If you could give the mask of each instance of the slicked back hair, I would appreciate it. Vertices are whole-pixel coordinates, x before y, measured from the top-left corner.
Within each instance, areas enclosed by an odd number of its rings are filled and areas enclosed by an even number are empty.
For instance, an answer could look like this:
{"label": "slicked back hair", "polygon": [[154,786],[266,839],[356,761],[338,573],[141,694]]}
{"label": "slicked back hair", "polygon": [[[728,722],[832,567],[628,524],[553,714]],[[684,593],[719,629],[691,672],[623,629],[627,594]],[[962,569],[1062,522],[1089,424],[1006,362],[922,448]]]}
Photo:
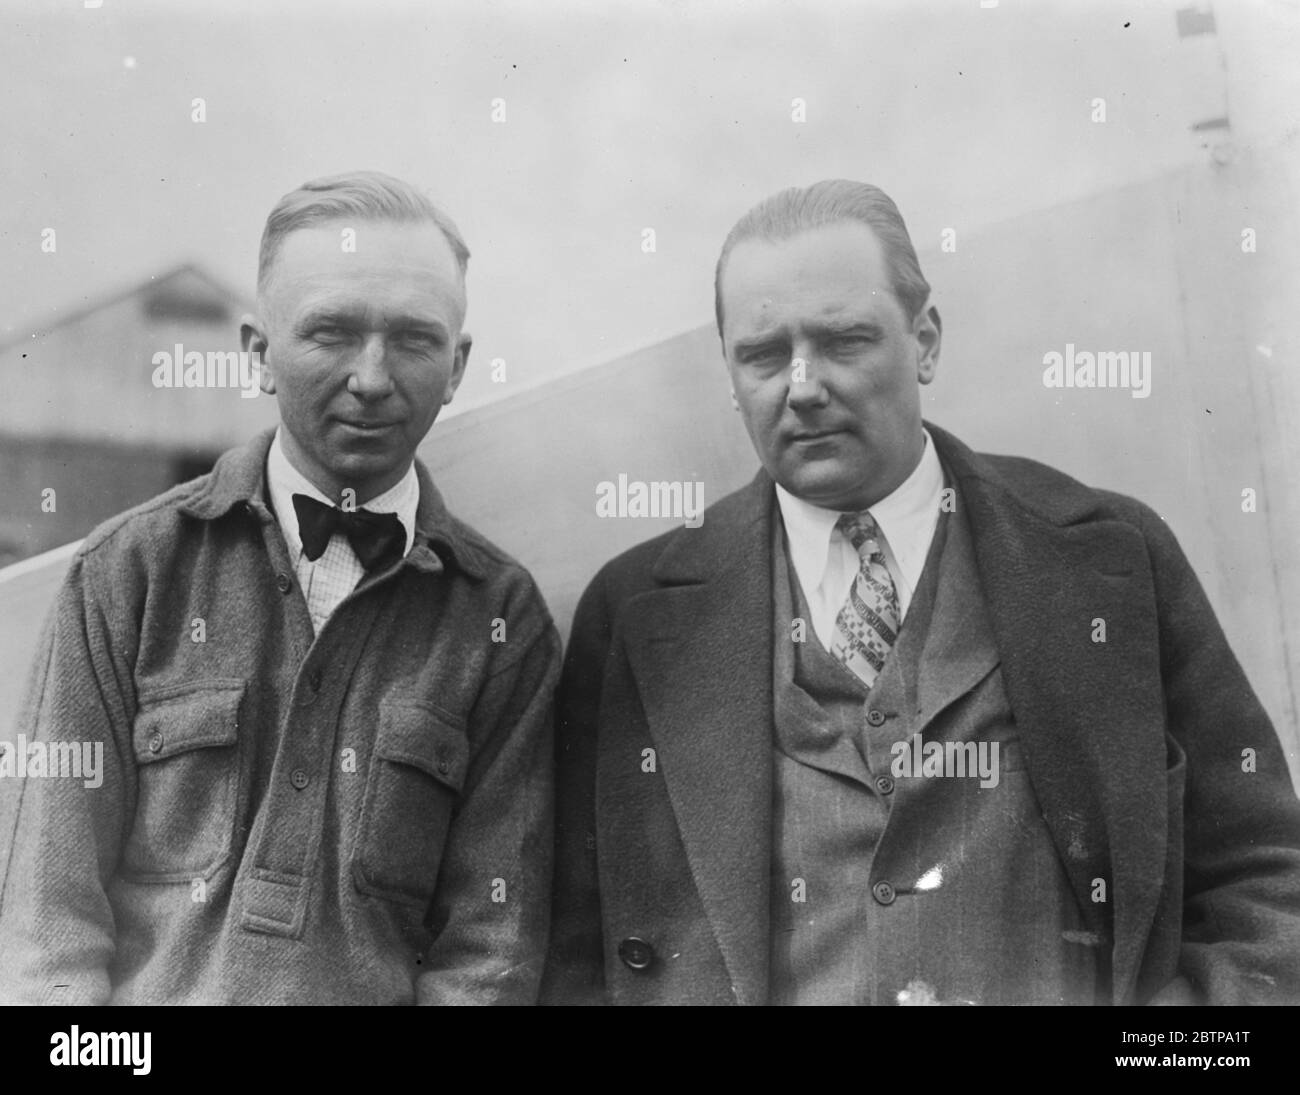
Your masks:
{"label": "slicked back hair", "polygon": [[929,299],[930,287],[922,273],[907,228],[894,202],[884,191],[871,184],[848,180],[823,180],[805,188],[789,188],[768,197],[744,214],[725,239],[715,272],[715,314],[720,338],[723,332],[722,276],[729,254],[738,243],[753,238],[777,243],[808,230],[849,221],[858,221],[871,229],[882,244],[890,275],[892,289],[909,322],[915,319]]}
{"label": "slicked back hair", "polygon": [[259,295],[264,289],[284,240],[293,231],[328,221],[350,219],[360,222],[431,223],[441,230],[454,254],[463,280],[466,273],[470,252],[453,220],[419,189],[395,177],[375,171],[358,171],[315,179],[307,182],[282,197],[268,216],[260,243],[257,286]]}

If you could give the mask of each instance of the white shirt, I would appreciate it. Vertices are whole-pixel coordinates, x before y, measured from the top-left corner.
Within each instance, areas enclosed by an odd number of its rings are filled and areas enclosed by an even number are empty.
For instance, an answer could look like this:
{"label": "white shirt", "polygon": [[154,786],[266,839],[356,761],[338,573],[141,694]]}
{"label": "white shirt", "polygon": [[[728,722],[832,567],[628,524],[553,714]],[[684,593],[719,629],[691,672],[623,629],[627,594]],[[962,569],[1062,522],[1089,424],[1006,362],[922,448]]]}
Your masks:
{"label": "white shirt", "polygon": [[[267,477],[272,507],[286,542],[300,587],[305,595],[314,630],[317,634],[325,621],[364,576],[365,570],[345,536],[335,532],[321,557],[313,562],[304,555],[293,498],[293,494],[303,494],[332,506],[338,505],[336,500],[328,498],[291,464],[282,447],[278,428],[267,457]],[[414,541],[415,515],[420,491],[413,462],[403,478],[386,492],[357,506],[376,513],[396,513],[407,535],[403,556],[410,551]]]}
{"label": "white shirt", "polygon": [[[842,512],[823,508],[797,498],[778,484],[776,490],[792,563],[811,612],[813,629],[825,649],[829,650],[834,636],[836,619],[848,596],[861,564],[856,549],[835,526]],[[901,619],[905,616],[926,560],[939,517],[943,486],[943,471],[929,434],[925,431],[922,457],[908,477],[892,492],[868,509],[883,534],[882,551],[897,592]]]}

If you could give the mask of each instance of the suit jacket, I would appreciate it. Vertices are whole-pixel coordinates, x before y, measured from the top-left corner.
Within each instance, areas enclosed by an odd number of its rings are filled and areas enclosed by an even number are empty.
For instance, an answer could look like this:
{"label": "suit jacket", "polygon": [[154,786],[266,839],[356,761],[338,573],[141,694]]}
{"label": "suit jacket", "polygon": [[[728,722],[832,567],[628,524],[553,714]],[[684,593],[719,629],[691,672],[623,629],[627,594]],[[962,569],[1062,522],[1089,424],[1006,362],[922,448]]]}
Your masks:
{"label": "suit jacket", "polygon": [[[1093,489],[1033,460],[975,454],[946,432],[927,424],[971,527],[977,564],[1032,785],[1076,895],[1101,937],[1102,975],[1114,1003],[1300,1002],[1300,810],[1277,736],[1228,645],[1203,590],[1170,531],[1152,510],[1131,498]],[[771,530],[775,510],[772,480],[762,471],[749,485],[711,506],[701,527],[678,529],[627,551],[601,569],[579,603],[559,691],[557,855],[552,947],[541,998],[548,1003],[767,1003],[773,740]]]}

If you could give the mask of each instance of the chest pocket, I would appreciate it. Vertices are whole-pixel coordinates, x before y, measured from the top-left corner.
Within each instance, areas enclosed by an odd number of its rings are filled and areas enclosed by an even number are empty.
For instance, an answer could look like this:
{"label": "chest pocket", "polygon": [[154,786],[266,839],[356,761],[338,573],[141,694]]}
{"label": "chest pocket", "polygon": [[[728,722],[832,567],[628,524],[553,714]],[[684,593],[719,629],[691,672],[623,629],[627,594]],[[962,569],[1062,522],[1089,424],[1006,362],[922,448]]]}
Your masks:
{"label": "chest pocket", "polygon": [[210,876],[228,857],[232,845],[238,789],[238,714],[246,683],[235,679],[197,681],[141,695],[132,735],[138,790],[135,814],[123,854],[123,874],[138,881],[170,882]]}
{"label": "chest pocket", "polygon": [[469,749],[465,731],[448,716],[425,704],[388,702],[380,705],[378,730],[365,793],[353,866],[354,885],[362,892],[413,905],[424,906],[432,898],[451,816],[465,779]]}

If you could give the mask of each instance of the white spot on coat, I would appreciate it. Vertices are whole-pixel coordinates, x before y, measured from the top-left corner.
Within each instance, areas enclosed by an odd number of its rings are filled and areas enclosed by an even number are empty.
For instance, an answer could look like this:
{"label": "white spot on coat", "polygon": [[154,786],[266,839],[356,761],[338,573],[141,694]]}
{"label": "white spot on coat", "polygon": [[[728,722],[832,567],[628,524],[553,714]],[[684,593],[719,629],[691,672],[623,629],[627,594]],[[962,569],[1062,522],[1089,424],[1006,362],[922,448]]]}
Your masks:
{"label": "white spot on coat", "polygon": [[918,891],[929,891],[938,889],[943,881],[943,865],[939,864],[926,871],[915,883],[914,889]]}

